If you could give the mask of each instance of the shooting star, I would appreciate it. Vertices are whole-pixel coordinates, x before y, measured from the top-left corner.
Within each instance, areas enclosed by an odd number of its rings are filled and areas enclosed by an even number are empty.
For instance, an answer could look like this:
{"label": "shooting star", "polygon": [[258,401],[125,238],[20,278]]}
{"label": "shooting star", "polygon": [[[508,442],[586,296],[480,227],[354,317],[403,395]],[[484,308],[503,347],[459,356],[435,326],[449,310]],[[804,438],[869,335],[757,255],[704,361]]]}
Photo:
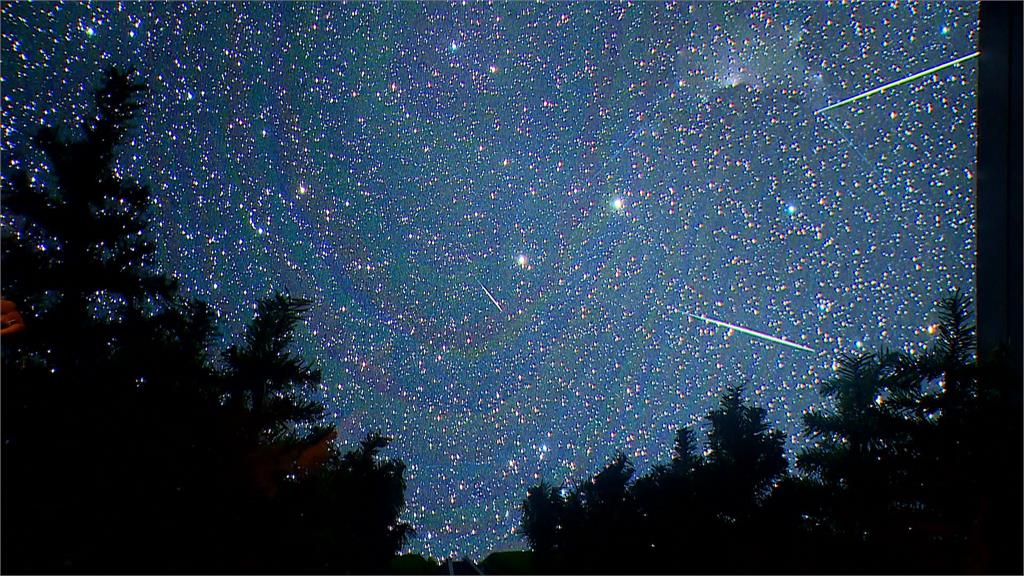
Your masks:
{"label": "shooting star", "polygon": [[731,329],[759,338],[794,348],[800,350],[812,352],[816,351],[806,346],[795,343],[787,340],[745,328],[724,322],[693,314],[685,313],[688,317],[701,320],[705,322],[710,323]]}
{"label": "shooting star", "polygon": [[498,309],[501,313],[505,312],[499,303],[491,294],[483,284],[478,281],[478,283],[481,288],[487,296]]}
{"label": "shooting star", "polygon": [[[501,313],[505,312],[499,302],[495,299],[487,288],[483,284],[480,280],[477,280],[478,284],[483,291],[490,300],[496,307]],[[464,251],[463,257],[471,266],[474,264],[468,255]],[[472,277],[476,275],[471,272]]]}
{"label": "shooting star", "polygon": [[981,52],[977,51],[975,52],[929,69],[889,83],[885,85],[843,100],[820,109],[814,112],[815,115],[840,107],[871,96],[880,92],[912,81],[947,68],[958,65],[964,62],[979,56]]}

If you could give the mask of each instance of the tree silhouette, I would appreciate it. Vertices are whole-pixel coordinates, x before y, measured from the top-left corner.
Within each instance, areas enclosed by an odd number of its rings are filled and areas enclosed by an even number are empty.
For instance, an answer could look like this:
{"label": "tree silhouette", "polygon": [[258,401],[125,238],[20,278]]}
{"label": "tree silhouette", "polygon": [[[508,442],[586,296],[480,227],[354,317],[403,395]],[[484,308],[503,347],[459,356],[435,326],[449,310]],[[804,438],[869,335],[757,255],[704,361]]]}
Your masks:
{"label": "tree silhouette", "polygon": [[[781,431],[768,428],[763,408],[748,405],[743,399],[743,387],[735,386],[727,389],[722,395],[719,407],[706,415],[710,425],[705,463],[698,472],[696,489],[702,506],[708,515],[705,538],[712,536],[706,544],[720,553],[713,555],[716,570],[735,571],[751,571],[762,565],[764,552],[755,538],[763,528],[761,517],[761,507],[774,485],[786,470],[787,462],[783,454],[784,439]],[[744,542],[750,549],[750,555],[730,555],[724,543],[737,540]]]}
{"label": "tree silhouette", "polygon": [[390,441],[378,433],[369,433],[357,449],[343,454],[333,450],[326,463],[303,480],[286,478],[269,508],[272,520],[259,522],[260,530],[255,535],[257,545],[250,551],[255,559],[252,569],[273,572],[336,573],[340,572],[383,573],[389,570],[390,561],[414,533],[411,526],[399,519],[404,507],[404,464],[398,459],[380,459],[379,453]]}
{"label": "tree silhouette", "polygon": [[96,113],[83,125],[81,138],[67,141],[56,129],[42,129],[35,141],[50,167],[50,175],[36,181],[15,165],[4,171],[3,297],[14,302],[24,318],[25,330],[2,337],[3,393],[3,572],[316,572],[383,571],[413,530],[398,518],[404,506],[404,463],[378,457],[388,440],[375,433],[356,450],[342,455],[332,443],[337,433],[320,426],[321,408],[308,399],[321,378],[319,370],[292,350],[295,330],[308,308],[308,300],[277,294],[261,301],[239,344],[223,352],[225,370],[214,365],[214,312],[203,302],[182,300],[170,278],[153,271],[153,246],[146,234],[148,189],[125,178],[113,164],[140,109],[144,87],[112,68],[95,94]]}
{"label": "tree silhouette", "polygon": [[636,507],[636,528],[633,546],[635,553],[650,560],[646,564],[647,569],[656,571],[678,565],[679,558],[689,550],[699,550],[708,518],[707,509],[697,500],[695,476],[705,463],[698,453],[692,429],[685,427],[677,430],[670,464],[658,464],[653,466],[650,472],[637,480],[630,491]]}
{"label": "tree silhouette", "polygon": [[[629,459],[623,453],[617,453],[604,468],[590,479],[582,483],[568,498],[566,525],[570,530],[565,541],[566,552],[588,571],[603,572],[624,570],[623,562],[629,562],[628,545],[625,537],[632,519],[630,503],[627,498],[629,482],[635,470]],[[623,544],[624,551],[617,555],[610,553]],[[596,551],[605,551],[603,555],[593,553]]]}
{"label": "tree silhouette", "polygon": [[[3,567],[5,572],[384,572],[414,532],[404,521],[404,462],[382,456],[390,439],[372,432],[353,450],[343,453],[335,444],[337,432],[322,426],[322,408],[313,401],[321,371],[295,351],[295,335],[310,301],[278,293],[262,300],[237,344],[217,354],[214,313],[206,303],[181,299],[173,280],[155,271],[146,225],[150,192],[115,169],[115,161],[141,108],[144,86],[111,68],[94,96],[95,112],[72,140],[53,127],[41,130],[34,142],[51,171],[46,176],[30,176],[13,161],[3,172],[2,256],[5,315],[14,304],[24,325],[1,336]],[[1021,390],[1004,352],[976,359],[970,301],[958,291],[940,301],[935,314],[935,341],[921,353],[881,352],[840,357],[835,376],[819,386],[827,403],[804,414],[805,433],[813,443],[799,454],[796,475],[787,475],[782,433],[767,426],[764,409],[747,404],[741,387],[728,388],[707,416],[709,431],[703,452],[689,427],[677,430],[669,463],[658,463],[634,482],[634,464],[620,452],[600,471],[569,490],[543,482],[529,489],[523,502],[522,533],[536,553],[536,563],[520,562],[546,572],[1021,572]]]}
{"label": "tree silhouette", "polygon": [[625,454],[619,453],[599,472],[567,493],[543,481],[529,489],[522,506],[521,532],[533,545],[538,554],[538,564],[542,570],[563,571],[606,572],[620,570],[629,557],[627,551],[621,549],[618,555],[607,554],[595,555],[594,551],[606,552],[622,547],[624,535],[631,519],[633,506],[628,502],[628,484],[635,470]]}
{"label": "tree silhouette", "polygon": [[635,468],[621,452],[605,468],[566,494],[544,482],[531,488],[523,505],[522,531],[537,553],[540,569],[558,572],[703,572],[749,570],[763,565],[760,554],[750,559],[727,555],[727,550],[736,539],[748,539],[764,526],[759,512],[771,489],[786,469],[782,433],[768,428],[763,410],[744,403],[740,386],[725,391],[719,406],[707,415],[711,426],[706,456],[697,455],[692,429],[682,428],[676,432],[671,462],[653,466],[650,472],[630,484]]}
{"label": "tree silhouette", "polygon": [[684,427],[677,430],[674,440],[671,466],[673,471],[678,474],[687,475],[692,474],[694,470],[702,465],[702,459],[696,452],[696,443],[692,429],[688,427]]}
{"label": "tree silhouette", "polygon": [[[87,525],[98,515],[128,509],[119,505],[117,490],[124,484],[124,454],[133,448],[123,442],[121,426],[135,418],[133,401],[139,384],[146,382],[144,374],[111,369],[117,349],[116,326],[130,316],[141,317],[166,304],[174,292],[174,282],[152,270],[153,246],[144,233],[149,190],[121,175],[112,163],[140,107],[144,87],[115,69],[108,69],[94,98],[95,113],[82,124],[80,138],[68,140],[55,128],[42,128],[33,141],[51,171],[37,182],[13,161],[4,172],[3,296],[16,302],[28,328],[16,338],[3,337],[3,368],[4,500],[22,528],[8,541],[9,548],[39,555],[39,569],[86,569],[103,554],[100,542],[109,537],[111,527]],[[37,549],[45,541],[56,543],[52,551]]]}
{"label": "tree silhouette", "polygon": [[[939,301],[934,314],[936,339],[924,352],[903,362],[901,368],[905,378],[917,384],[900,396],[897,408],[913,423],[914,460],[907,465],[914,490],[926,511],[927,525],[910,527],[930,534],[935,543],[933,556],[961,569],[975,571],[987,565],[1019,567],[1019,538],[1013,546],[997,545],[998,560],[993,559],[992,543],[1000,542],[1004,533],[1020,534],[1020,516],[1011,521],[998,510],[1017,502],[1016,510],[1020,510],[1020,465],[1006,458],[1006,448],[1020,455],[1020,385],[1008,386],[1006,366],[998,355],[979,364],[975,354],[975,334],[970,300],[958,290]],[[1011,477],[1018,481],[1012,489],[1006,479]]]}
{"label": "tree silhouette", "polygon": [[311,421],[322,413],[323,407],[298,397],[304,387],[321,383],[321,373],[288,349],[293,340],[295,328],[308,308],[310,301],[278,293],[258,303],[256,315],[247,328],[242,346],[232,345],[224,354],[228,369],[226,384],[230,405],[233,409],[245,412],[249,420],[250,432],[264,442],[282,440],[290,425]]}
{"label": "tree silhouette", "polygon": [[823,383],[822,394],[833,399],[834,409],[812,410],[803,416],[807,435],[817,443],[799,454],[798,465],[823,483],[817,492],[825,494],[825,507],[817,511],[818,527],[829,535],[834,545],[854,552],[854,568],[860,570],[909,570],[914,567],[939,566],[948,562],[948,549],[938,545],[948,533],[928,494],[937,481],[925,460],[926,445],[934,435],[937,424],[922,404],[922,387],[927,381],[918,370],[919,360],[907,354],[883,350],[879,353],[840,357],[836,377]]}
{"label": "tree silhouette", "polygon": [[567,493],[544,482],[531,488],[523,505],[523,532],[536,553],[537,567],[546,572],[732,573],[737,572],[1020,572],[1022,443],[1020,382],[1011,382],[1007,352],[976,361],[969,301],[958,292],[940,301],[935,314],[936,341],[916,355],[892,350],[839,357],[834,377],[820,384],[825,406],[812,408],[803,417],[805,433],[813,443],[800,452],[797,467],[801,474],[788,474],[781,433],[768,427],[763,409],[745,404],[741,387],[728,388],[707,418],[710,425],[706,449],[699,455],[690,429],[677,430],[670,463],[658,464],[630,485],[633,467],[621,454],[599,473]]}
{"label": "tree silhouette", "polygon": [[786,469],[787,463],[783,455],[784,438],[781,432],[769,429],[765,419],[765,412],[763,408],[749,406],[742,399],[743,388],[738,386],[730,388],[722,395],[720,408],[710,411],[707,417],[711,425],[708,440],[707,462],[703,470],[706,482],[712,483],[719,498],[716,503],[719,511],[727,516],[727,522],[739,521],[753,510],[767,494],[773,483]]}
{"label": "tree silhouette", "polygon": [[532,549],[542,556],[550,555],[556,548],[560,534],[564,513],[565,503],[560,493],[561,488],[542,481],[538,484],[530,488],[522,505],[522,511],[523,515],[521,525],[522,532],[528,540]]}
{"label": "tree silhouette", "polygon": [[[48,342],[43,355],[47,362],[84,363],[103,353],[101,345],[82,351],[80,339],[88,337],[102,344],[102,312],[118,317],[127,310],[165,299],[173,293],[175,282],[152,270],[154,246],[145,233],[150,190],[121,174],[114,166],[115,155],[122,146],[142,103],[145,86],[130,79],[130,74],[111,68],[105,72],[101,88],[94,93],[95,113],[81,125],[82,137],[68,141],[58,128],[43,127],[33,142],[43,154],[50,170],[49,186],[37,183],[23,170],[17,169],[9,176],[4,197],[5,215],[9,218],[4,228],[5,297],[15,301],[34,318],[33,324],[44,326],[49,316],[55,316],[71,347],[64,347],[60,341]],[[88,352],[66,356],[73,351]]]}
{"label": "tree silhouette", "polygon": [[820,533],[836,548],[852,552],[854,570],[968,570],[987,563],[984,542],[995,538],[981,535],[990,523],[1005,524],[1005,519],[993,521],[993,493],[1014,502],[1000,478],[1012,467],[997,454],[1019,426],[1019,416],[1005,411],[1011,399],[997,376],[990,385],[982,384],[974,354],[974,335],[969,302],[959,291],[939,301],[936,311],[936,341],[922,353],[913,355],[891,351],[841,357],[836,377],[822,384],[821,392],[833,400],[833,409],[809,411],[803,419],[808,436],[817,443],[801,453],[797,464],[821,483],[810,490],[822,497],[811,514]]}
{"label": "tree silhouette", "polygon": [[881,436],[881,424],[884,418],[881,406],[887,389],[883,374],[883,366],[873,352],[859,355],[844,355],[839,358],[836,377],[821,383],[820,390],[823,396],[833,398],[833,409],[810,409],[803,417],[806,433],[817,444],[804,450],[799,456],[798,466],[830,483],[842,486],[846,489],[868,496],[877,486],[867,483],[876,476],[871,470],[883,450],[888,446],[887,439]]}

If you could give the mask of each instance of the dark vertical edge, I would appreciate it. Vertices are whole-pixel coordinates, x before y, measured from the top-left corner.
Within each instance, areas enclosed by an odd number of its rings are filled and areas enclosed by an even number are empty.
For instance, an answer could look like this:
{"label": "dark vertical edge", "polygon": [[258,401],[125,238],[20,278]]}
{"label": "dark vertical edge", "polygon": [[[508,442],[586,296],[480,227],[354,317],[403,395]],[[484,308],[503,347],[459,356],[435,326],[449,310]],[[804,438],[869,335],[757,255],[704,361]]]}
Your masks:
{"label": "dark vertical edge", "polygon": [[1001,345],[1007,346],[1012,358],[1014,377],[1021,382],[1022,305],[1024,294],[1022,287],[1022,245],[1021,224],[1023,207],[1021,130],[1022,116],[1021,82],[1022,2],[982,1],[980,5],[980,46],[978,100],[976,221],[977,243],[977,325],[979,357],[984,358]]}
{"label": "dark vertical edge", "polygon": [[986,541],[990,555],[980,572],[1020,574],[1022,566],[1021,545],[1024,534],[1021,518],[1024,465],[1020,432],[1022,381],[1022,301],[1022,209],[1022,168],[1024,161],[1021,144],[1022,120],[1021,77],[1022,3],[982,1],[980,4],[980,45],[978,97],[976,222],[977,244],[976,276],[978,353],[980,360],[998,359],[996,353],[1001,347],[1006,354],[996,368],[995,379],[1004,381],[990,383],[1008,387],[1006,414],[1018,421],[1006,423],[1009,437],[991,439],[1005,456],[1003,460],[991,463],[1000,478],[991,488],[1004,496],[989,515]]}

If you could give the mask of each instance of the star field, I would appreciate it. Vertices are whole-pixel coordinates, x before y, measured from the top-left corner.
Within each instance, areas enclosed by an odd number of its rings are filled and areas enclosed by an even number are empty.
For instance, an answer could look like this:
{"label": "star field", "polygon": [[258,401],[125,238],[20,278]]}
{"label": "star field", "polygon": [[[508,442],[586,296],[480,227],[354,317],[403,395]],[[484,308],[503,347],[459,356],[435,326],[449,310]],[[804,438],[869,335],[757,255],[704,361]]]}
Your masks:
{"label": "star field", "polygon": [[[525,490],[540,479],[576,484],[621,449],[643,470],[667,458],[676,427],[699,423],[725,387],[740,382],[789,438],[791,451],[800,445],[799,416],[817,397],[814,384],[830,375],[837,353],[889,345],[925,345],[932,303],[955,286],[974,292],[975,62],[968,62],[819,116],[815,109],[977,50],[976,3],[760,4],[688,3],[250,3],[2,4],[2,108],[4,161],[27,163],[43,178],[27,142],[38,125],[76,125],[103,65],[134,67],[150,87],[149,101],[119,168],[153,189],[152,226],[162,268],[180,278],[184,293],[210,301],[228,338],[251,317],[255,300],[279,288],[314,300],[300,345],[325,371],[319,398],[345,444],[378,427],[395,440],[386,453],[407,463],[407,520],[418,529],[410,551],[482,557],[489,550],[526,546],[515,531]],[[794,341],[817,352],[794,350],[686,317],[691,312]]]}

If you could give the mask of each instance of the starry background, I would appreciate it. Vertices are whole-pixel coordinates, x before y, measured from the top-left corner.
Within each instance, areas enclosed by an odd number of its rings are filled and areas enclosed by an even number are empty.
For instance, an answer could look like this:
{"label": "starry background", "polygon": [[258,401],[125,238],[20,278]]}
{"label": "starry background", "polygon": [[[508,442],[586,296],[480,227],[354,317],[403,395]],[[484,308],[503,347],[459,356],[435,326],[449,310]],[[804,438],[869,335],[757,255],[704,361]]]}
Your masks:
{"label": "starry background", "polygon": [[[25,143],[39,124],[76,124],[105,64],[135,67],[151,88],[149,105],[119,163],[124,173],[150,185],[160,266],[180,278],[185,294],[209,300],[218,310],[225,339],[239,332],[257,299],[279,288],[315,301],[299,347],[324,368],[324,385],[316,394],[347,445],[376,427],[395,437],[387,453],[408,463],[407,518],[419,531],[408,550],[443,556],[526,546],[515,530],[526,488],[541,479],[576,484],[621,449],[643,470],[668,457],[675,428],[700,421],[727,385],[741,383],[798,450],[800,413],[817,400],[814,383],[830,376],[836,354],[889,344],[910,349],[926,344],[931,304],[956,285],[974,293],[975,60],[816,117],[816,108],[973,52],[978,44],[976,3],[862,4],[510,3],[2,4],[2,150],[7,162],[39,163]],[[689,318],[690,312],[790,339],[816,351],[803,352]]]}

